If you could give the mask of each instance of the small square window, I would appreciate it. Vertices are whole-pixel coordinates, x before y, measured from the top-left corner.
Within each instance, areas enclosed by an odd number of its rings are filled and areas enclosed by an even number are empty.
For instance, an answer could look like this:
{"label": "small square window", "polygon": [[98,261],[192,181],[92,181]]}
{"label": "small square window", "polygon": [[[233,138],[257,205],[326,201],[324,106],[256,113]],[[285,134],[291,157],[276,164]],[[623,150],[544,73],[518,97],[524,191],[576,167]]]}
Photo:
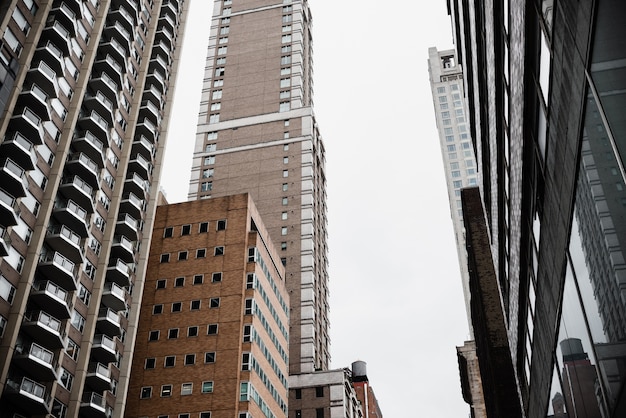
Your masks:
{"label": "small square window", "polygon": [[288,191],[288,183],[283,183],[282,186],[282,191]]}
{"label": "small square window", "polygon": [[205,258],[206,256],[206,249],[197,249],[196,252],[196,258]]}
{"label": "small square window", "polygon": [[168,238],[173,236],[173,227],[166,227],[164,230],[164,238]]}
{"label": "small square window", "polygon": [[224,246],[216,246],[214,250],[214,254],[215,256],[219,256],[224,255]]}
{"label": "small square window", "polygon": [[208,232],[208,228],[209,224],[208,222],[203,222],[199,224],[199,233],[204,233]]}
{"label": "small square window", "polygon": [[206,381],[202,382],[202,393],[212,393],[214,384],[213,381]]}
{"label": "small square window", "polygon": [[301,399],[302,397],[302,389],[295,389],[295,398],[297,399]]}
{"label": "small square window", "polygon": [[173,303],[172,304],[172,312],[181,312],[182,310],[182,303],[180,302],[175,302]]}
{"label": "small square window", "polygon": [[149,336],[149,341],[157,341],[159,338],[159,331],[157,330],[152,330],[154,331],[150,331]]}
{"label": "small square window", "polygon": [[220,298],[210,298],[210,308],[218,308],[220,305]]}
{"label": "small square window", "polygon": [[196,355],[194,354],[186,354],[185,357],[185,365],[194,365],[195,363],[195,359]]}
{"label": "small square window", "polygon": [[190,235],[191,231],[191,225],[189,224],[185,225],[183,225],[181,231],[181,235]]}
{"label": "small square window", "polygon": [[161,397],[170,397],[172,393],[172,385],[165,385],[161,386]]}
{"label": "small square window", "polygon": [[283,170],[283,178],[287,178],[289,173],[288,174],[288,170]]}
{"label": "small square window", "polygon": [[198,285],[203,283],[203,275],[201,274],[197,275],[194,275],[193,283],[194,285]]}
{"label": "small square window", "polygon": [[198,327],[196,326],[191,326],[189,327],[188,328],[188,332],[187,336],[190,337],[194,337],[198,336]]}
{"label": "small square window", "polygon": [[154,315],[161,314],[163,311],[163,306],[162,304],[158,304],[153,306],[152,314]]}
{"label": "small square window", "polygon": [[281,235],[285,236],[286,235],[288,234],[288,227],[282,227],[281,230]]}
{"label": "small square window", "polygon": [[281,219],[283,220],[287,220],[288,218],[288,212],[282,212],[281,215]]}
{"label": "small square window", "polygon": [[156,283],[156,288],[159,289],[165,289],[166,287],[166,279],[158,279]]}
{"label": "small square window", "polygon": [[176,356],[166,356],[164,362],[164,367],[168,367],[167,368],[176,366],[175,365],[175,362]]}
{"label": "small square window", "polygon": [[190,418],[190,414],[188,413],[182,413],[178,415],[178,418]]}
{"label": "small square window", "polygon": [[174,287],[183,287],[184,285],[185,278],[183,277],[178,277],[175,279],[175,283]]}
{"label": "small square window", "polygon": [[209,324],[207,328],[207,334],[210,335],[214,335],[218,333],[218,324]]}
{"label": "small square window", "polygon": [[164,254],[161,254],[160,258],[160,262],[163,263],[168,263],[170,259],[170,254],[168,253]]}
{"label": "small square window", "polygon": [[193,384],[191,383],[183,383],[181,386],[181,395],[185,396],[186,395],[191,395],[192,393]]}
{"label": "small square window", "polygon": [[180,251],[178,255],[178,260],[181,261],[187,260],[188,256],[188,252],[186,251]]}
{"label": "small square window", "polygon": [[221,282],[222,280],[222,273],[220,272],[215,272],[213,273],[212,274],[212,282]]}
{"label": "small square window", "polygon": [[201,305],[201,301],[199,300],[192,300],[190,303],[190,310],[199,310]]}
{"label": "small square window", "polygon": [[211,412],[200,412],[199,418],[211,418]]}
{"label": "small square window", "polygon": [[283,250],[283,251],[287,249],[287,242],[281,242],[281,250]]}
{"label": "small square window", "polygon": [[143,387],[141,388],[140,397],[142,399],[146,399],[151,398],[152,391],[152,387]]}
{"label": "small square window", "polygon": [[178,328],[171,328],[173,329],[169,329],[168,334],[168,339],[174,339],[178,338],[179,330]]}
{"label": "small square window", "polygon": [[205,352],[205,363],[215,363],[216,357],[216,353],[214,352]]}
{"label": "small square window", "polygon": [[154,369],[156,365],[156,359],[154,358],[147,358],[145,361],[145,369]]}
{"label": "small square window", "polygon": [[316,388],[316,397],[323,397],[324,395],[324,388],[323,386],[319,386],[317,387]]}
{"label": "small square window", "polygon": [[217,231],[221,231],[226,229],[226,220],[218,220],[216,226]]}

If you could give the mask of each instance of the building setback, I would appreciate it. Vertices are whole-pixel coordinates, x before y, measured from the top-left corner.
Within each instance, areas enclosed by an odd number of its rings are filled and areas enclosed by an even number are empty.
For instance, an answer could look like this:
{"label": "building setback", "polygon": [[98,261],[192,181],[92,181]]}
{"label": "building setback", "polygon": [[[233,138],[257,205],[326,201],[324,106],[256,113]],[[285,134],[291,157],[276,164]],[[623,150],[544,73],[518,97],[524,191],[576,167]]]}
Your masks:
{"label": "building setback", "polygon": [[220,0],[215,2],[213,12],[189,193],[189,199],[204,199],[240,193],[250,193],[279,252],[286,271],[286,283],[291,303],[290,323],[290,374],[306,373],[327,369],[329,361],[328,312],[328,282],[325,152],[313,111],[311,16],[307,0],[284,1],[280,0]]}
{"label": "building setback", "polygon": [[133,353],[133,346],[148,252],[167,126],[188,2],[181,0],[67,0],[61,1],[7,0],[0,7],[0,318],[0,416],[53,416],[57,418],[83,416],[122,416]]}
{"label": "building setback", "polygon": [[512,2],[479,2],[470,6],[465,1],[447,1],[459,57],[464,69],[471,135],[478,165],[480,190],[463,190],[463,204],[473,211],[472,219],[465,218],[468,241],[472,318],[488,417],[496,416],[507,407],[507,416],[542,417],[626,417],[626,237],[626,172],[624,163],[626,130],[623,111],[626,100],[624,4],[608,0]]}
{"label": "building setback", "polygon": [[288,336],[289,308],[283,268],[278,254],[249,195],[240,195],[159,206],[157,210],[135,348],[135,358],[131,375],[126,417],[154,417],[161,416],[213,418],[287,417]]}

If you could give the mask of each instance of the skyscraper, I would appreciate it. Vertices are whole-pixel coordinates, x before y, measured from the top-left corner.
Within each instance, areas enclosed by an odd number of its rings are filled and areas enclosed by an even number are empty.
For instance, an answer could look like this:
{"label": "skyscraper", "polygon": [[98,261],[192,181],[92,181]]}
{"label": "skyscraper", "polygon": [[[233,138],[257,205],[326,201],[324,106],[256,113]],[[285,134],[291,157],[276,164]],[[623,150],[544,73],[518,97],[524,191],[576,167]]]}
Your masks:
{"label": "skyscraper", "polygon": [[123,413],[148,252],[170,106],[188,3],[181,0],[68,0],[62,1],[10,0],[0,5],[0,32],[2,36],[0,59],[0,162],[0,252],[0,398],[3,416],[119,416]]}
{"label": "skyscraper", "polygon": [[480,175],[479,190],[463,190],[463,206],[473,213],[466,219],[473,325],[485,393],[488,416],[496,416],[506,409],[509,416],[589,416],[620,417],[626,415],[626,334],[625,261],[626,173],[624,161],[625,50],[623,46],[626,5],[608,0],[477,3],[475,9],[460,1],[452,0],[448,2],[458,53],[464,68],[470,125]]}
{"label": "skyscraper", "polygon": [[218,0],[214,6],[189,193],[190,199],[204,199],[246,192],[250,193],[273,240],[279,248],[281,260],[285,267],[287,288],[291,302],[290,323],[290,373],[295,374],[327,369],[329,361],[328,314],[328,292],[325,169],[325,151],[313,111],[311,14],[306,0],[264,0],[252,2],[229,0]]}

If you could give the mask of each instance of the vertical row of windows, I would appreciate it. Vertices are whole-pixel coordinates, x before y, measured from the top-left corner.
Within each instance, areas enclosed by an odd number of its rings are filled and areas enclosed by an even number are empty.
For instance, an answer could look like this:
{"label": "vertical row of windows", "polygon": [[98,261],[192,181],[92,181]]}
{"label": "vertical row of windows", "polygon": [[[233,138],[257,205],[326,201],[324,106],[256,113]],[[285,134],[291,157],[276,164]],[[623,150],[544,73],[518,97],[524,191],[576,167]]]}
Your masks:
{"label": "vertical row of windows", "polygon": [[281,57],[280,62],[281,68],[280,72],[281,76],[280,82],[279,105],[279,112],[286,112],[291,110],[291,88],[291,74],[292,70],[291,66],[292,62],[292,44],[292,27],[291,23],[293,19],[292,11],[292,5],[282,7],[282,32],[283,34],[281,38]]}

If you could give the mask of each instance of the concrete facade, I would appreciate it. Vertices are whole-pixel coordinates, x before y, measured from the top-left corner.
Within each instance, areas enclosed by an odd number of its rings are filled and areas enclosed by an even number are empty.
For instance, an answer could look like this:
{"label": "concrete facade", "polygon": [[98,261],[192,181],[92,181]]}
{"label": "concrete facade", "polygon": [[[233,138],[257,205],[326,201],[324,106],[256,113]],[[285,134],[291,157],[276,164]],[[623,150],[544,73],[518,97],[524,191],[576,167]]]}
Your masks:
{"label": "concrete facade", "polygon": [[249,195],[243,194],[208,200],[199,200],[159,207],[157,211],[140,319],[129,393],[129,402],[125,416],[130,417],[184,416],[214,418],[287,417],[288,338],[289,308],[283,267],[278,254]]}
{"label": "concrete facade", "polygon": [[0,7],[0,173],[0,376],[1,416],[51,416],[58,417],[94,416],[121,417],[124,409],[145,272],[169,116],[188,2],[181,0],[101,0],[77,1],[7,0]]}

